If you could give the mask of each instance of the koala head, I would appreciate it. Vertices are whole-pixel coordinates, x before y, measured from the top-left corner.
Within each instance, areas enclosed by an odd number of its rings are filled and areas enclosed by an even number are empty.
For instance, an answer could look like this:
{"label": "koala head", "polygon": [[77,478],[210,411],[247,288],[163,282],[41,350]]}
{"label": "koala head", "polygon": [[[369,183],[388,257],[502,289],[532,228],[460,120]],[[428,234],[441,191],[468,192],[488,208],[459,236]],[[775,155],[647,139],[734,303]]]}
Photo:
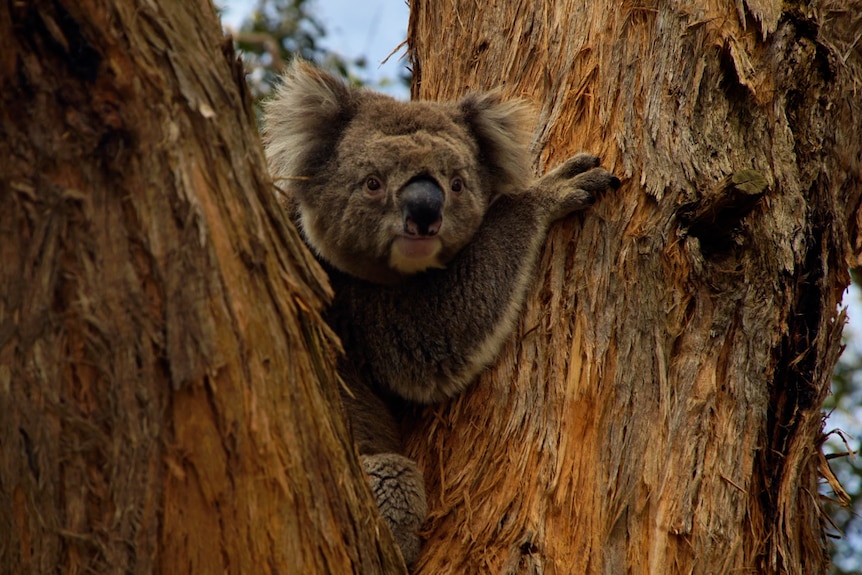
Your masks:
{"label": "koala head", "polygon": [[526,106],[520,102],[503,102],[497,92],[470,95],[457,102],[401,102],[384,95],[345,85],[342,81],[306,63],[298,62],[287,72],[277,93],[265,106],[264,141],[273,177],[288,191],[292,212],[308,244],[325,260],[345,273],[373,282],[394,284],[407,275],[445,266],[476,233],[491,202],[498,196],[523,191],[531,178]]}

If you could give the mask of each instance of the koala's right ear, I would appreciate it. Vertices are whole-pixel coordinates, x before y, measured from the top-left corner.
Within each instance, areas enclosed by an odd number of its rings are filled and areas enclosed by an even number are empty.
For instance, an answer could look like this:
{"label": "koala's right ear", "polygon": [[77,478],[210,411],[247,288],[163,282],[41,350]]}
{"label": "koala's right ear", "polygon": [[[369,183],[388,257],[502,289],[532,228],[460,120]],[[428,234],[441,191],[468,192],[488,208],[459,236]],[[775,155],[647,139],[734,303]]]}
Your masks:
{"label": "koala's right ear", "polygon": [[334,154],[334,149],[345,126],[355,114],[358,104],[357,91],[349,88],[339,79],[299,59],[295,59],[288,70],[282,77],[282,82],[273,97],[263,104],[264,116],[263,140],[272,175],[275,179],[304,177],[314,175]]}

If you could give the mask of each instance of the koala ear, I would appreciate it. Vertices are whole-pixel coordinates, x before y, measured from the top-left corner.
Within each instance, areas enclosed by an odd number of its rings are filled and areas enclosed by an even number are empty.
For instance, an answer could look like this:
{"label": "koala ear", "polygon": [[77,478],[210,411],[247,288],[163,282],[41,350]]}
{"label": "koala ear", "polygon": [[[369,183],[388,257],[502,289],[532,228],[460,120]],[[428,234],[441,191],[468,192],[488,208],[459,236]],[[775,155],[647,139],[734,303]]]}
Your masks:
{"label": "koala ear", "polygon": [[526,102],[519,100],[503,101],[500,93],[496,91],[486,93],[468,95],[458,103],[464,121],[476,138],[484,166],[488,166],[489,174],[493,181],[495,194],[506,195],[520,192],[527,187],[532,178],[529,149],[531,138],[531,133],[528,128],[532,115]]}
{"label": "koala ear", "polygon": [[295,59],[288,70],[282,77],[282,82],[273,97],[263,104],[264,116],[263,140],[272,173],[275,179],[308,176],[317,172],[332,156],[339,137],[345,126],[355,114],[358,103],[358,91],[349,88],[339,79],[299,59]]}

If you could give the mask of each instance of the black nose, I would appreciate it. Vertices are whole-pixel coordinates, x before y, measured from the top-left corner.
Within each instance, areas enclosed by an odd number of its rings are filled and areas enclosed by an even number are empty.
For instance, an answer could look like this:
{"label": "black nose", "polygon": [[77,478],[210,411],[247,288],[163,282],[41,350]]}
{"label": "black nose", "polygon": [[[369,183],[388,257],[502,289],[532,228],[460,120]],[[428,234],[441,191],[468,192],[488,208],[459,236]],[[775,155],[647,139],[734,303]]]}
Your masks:
{"label": "black nose", "polygon": [[400,198],[405,233],[412,236],[433,236],[437,234],[442,224],[442,212],[444,197],[442,190],[432,178],[422,177],[410,181],[401,191]]}

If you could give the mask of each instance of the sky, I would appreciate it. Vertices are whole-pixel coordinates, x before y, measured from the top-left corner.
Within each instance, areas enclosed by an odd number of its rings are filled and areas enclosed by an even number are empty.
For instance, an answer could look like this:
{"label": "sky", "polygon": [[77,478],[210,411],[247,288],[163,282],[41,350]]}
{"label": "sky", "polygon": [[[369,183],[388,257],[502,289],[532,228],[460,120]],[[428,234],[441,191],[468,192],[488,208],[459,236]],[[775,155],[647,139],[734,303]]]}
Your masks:
{"label": "sky", "polygon": [[[382,78],[395,79],[406,64],[404,47],[400,48],[384,65],[380,63],[406,39],[409,10],[405,0],[313,0],[311,9],[326,30],[326,35],[320,43],[325,47],[347,58],[363,56],[368,60],[368,81],[375,82]],[[238,28],[245,16],[256,4],[256,0],[215,0],[216,4],[225,10],[222,19],[228,26]],[[383,89],[394,96],[405,99],[409,97],[408,88],[395,83]]]}

